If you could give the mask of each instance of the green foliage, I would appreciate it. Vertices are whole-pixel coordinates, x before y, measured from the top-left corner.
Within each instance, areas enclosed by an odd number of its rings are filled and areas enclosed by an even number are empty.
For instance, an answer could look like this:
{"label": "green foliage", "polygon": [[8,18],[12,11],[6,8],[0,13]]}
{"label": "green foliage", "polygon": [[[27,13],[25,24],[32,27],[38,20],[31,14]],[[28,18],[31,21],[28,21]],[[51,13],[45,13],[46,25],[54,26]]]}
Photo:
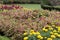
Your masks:
{"label": "green foliage", "polygon": [[32,3],[30,2],[36,3],[40,3],[40,0],[2,0],[4,4],[5,3],[11,3],[16,2],[19,3],[17,2],[24,3]]}
{"label": "green foliage", "polygon": [[0,36],[0,40],[11,40],[9,38],[4,36]]}
{"label": "green foliage", "polygon": [[41,0],[41,4],[49,4],[48,0]]}

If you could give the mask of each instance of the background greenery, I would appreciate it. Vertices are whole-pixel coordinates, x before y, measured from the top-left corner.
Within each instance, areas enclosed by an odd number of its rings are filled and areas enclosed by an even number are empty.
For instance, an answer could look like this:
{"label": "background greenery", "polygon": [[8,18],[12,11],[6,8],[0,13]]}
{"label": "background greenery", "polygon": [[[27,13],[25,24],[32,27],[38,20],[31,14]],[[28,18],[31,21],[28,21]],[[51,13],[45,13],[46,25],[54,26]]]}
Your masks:
{"label": "background greenery", "polygon": [[0,40],[11,40],[9,38],[4,36],[0,36]]}
{"label": "background greenery", "polygon": [[4,3],[11,3],[15,2],[20,3],[40,3],[40,0],[0,0],[1,1]]}

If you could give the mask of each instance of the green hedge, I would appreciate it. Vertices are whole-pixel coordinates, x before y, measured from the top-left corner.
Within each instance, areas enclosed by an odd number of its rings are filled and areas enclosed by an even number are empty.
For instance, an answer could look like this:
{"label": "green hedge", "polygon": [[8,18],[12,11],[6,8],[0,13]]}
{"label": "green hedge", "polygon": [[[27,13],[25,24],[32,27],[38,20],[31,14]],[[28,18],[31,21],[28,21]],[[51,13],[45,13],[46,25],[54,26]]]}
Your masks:
{"label": "green hedge", "polygon": [[4,2],[2,3],[15,3],[13,2],[20,3],[40,3],[40,0],[0,0]]}
{"label": "green hedge", "polygon": [[56,10],[60,11],[60,6],[53,6],[45,5],[41,5],[41,8],[51,10]]}

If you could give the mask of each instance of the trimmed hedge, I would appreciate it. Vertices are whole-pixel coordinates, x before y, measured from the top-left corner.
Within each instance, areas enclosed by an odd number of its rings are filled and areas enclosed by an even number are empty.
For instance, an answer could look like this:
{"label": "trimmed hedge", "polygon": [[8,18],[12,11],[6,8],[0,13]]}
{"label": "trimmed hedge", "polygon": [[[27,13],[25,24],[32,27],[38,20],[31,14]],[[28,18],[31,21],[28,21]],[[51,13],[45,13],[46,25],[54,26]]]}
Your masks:
{"label": "trimmed hedge", "polygon": [[12,3],[40,3],[40,0],[0,0],[4,2],[2,3],[7,3],[5,4]]}
{"label": "trimmed hedge", "polygon": [[41,0],[41,3],[44,5],[50,5],[55,6],[60,5],[60,0]]}
{"label": "trimmed hedge", "polygon": [[60,11],[60,7],[56,6],[51,6],[45,5],[41,5],[41,9],[42,7],[45,11],[45,9],[52,11],[50,10],[56,10]]}

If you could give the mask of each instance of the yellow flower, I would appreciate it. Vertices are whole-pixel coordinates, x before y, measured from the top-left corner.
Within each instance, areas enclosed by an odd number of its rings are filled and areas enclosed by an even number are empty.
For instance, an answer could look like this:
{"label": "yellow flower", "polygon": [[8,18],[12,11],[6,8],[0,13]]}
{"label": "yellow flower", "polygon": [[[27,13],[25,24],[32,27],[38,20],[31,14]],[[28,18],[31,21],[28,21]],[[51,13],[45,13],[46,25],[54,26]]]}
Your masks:
{"label": "yellow flower", "polygon": [[53,30],[53,32],[58,32],[55,30]]}
{"label": "yellow flower", "polygon": [[30,33],[33,33],[34,31],[35,30],[30,30]]}
{"label": "yellow flower", "polygon": [[51,38],[56,38],[56,36],[55,35],[51,35]]}
{"label": "yellow flower", "polygon": [[33,33],[30,33],[30,35],[33,35]]}
{"label": "yellow flower", "polygon": [[52,32],[50,32],[50,34],[55,34]]}
{"label": "yellow flower", "polygon": [[49,30],[47,29],[43,30],[46,32]]}
{"label": "yellow flower", "polygon": [[51,38],[47,38],[47,40],[54,40]]}
{"label": "yellow flower", "polygon": [[41,38],[41,35],[38,35],[37,38]]}
{"label": "yellow flower", "polygon": [[60,34],[56,35],[60,38]]}
{"label": "yellow flower", "polygon": [[42,39],[44,38],[40,35],[38,35],[37,38]]}
{"label": "yellow flower", "polygon": [[58,27],[58,31],[60,32],[60,27]]}
{"label": "yellow flower", "polygon": [[43,39],[42,35],[40,39]]}
{"label": "yellow flower", "polygon": [[47,32],[49,30],[44,28],[43,27],[43,31]]}
{"label": "yellow flower", "polygon": [[53,30],[52,26],[51,28],[50,26],[49,30]]}
{"label": "yellow flower", "polygon": [[29,33],[25,33],[22,35],[27,35]]}
{"label": "yellow flower", "polygon": [[32,34],[36,35],[36,32],[32,32]]}
{"label": "yellow flower", "polygon": [[38,32],[35,33],[38,35],[40,35],[40,33]]}
{"label": "yellow flower", "polygon": [[44,31],[45,29],[46,28],[41,29]]}
{"label": "yellow flower", "polygon": [[55,33],[53,34],[57,36],[58,34],[59,33]]}
{"label": "yellow flower", "polygon": [[24,40],[28,40],[28,37],[24,37]]}
{"label": "yellow flower", "polygon": [[30,35],[34,35],[32,34],[36,35],[36,32],[34,30],[30,30]]}

